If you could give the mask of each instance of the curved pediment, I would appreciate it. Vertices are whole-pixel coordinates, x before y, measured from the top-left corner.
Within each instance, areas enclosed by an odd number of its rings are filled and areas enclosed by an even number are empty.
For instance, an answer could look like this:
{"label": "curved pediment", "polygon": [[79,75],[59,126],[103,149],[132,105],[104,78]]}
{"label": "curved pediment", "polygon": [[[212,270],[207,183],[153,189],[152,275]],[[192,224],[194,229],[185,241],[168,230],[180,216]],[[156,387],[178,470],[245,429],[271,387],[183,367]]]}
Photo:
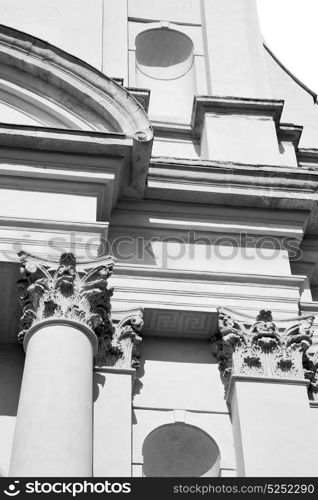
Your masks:
{"label": "curved pediment", "polygon": [[19,31],[0,25],[0,122],[5,123],[50,127],[77,130],[124,133],[125,135],[134,136],[142,140],[151,140],[152,136],[151,126],[144,110],[131,94],[115,82],[84,62],[45,42]]}

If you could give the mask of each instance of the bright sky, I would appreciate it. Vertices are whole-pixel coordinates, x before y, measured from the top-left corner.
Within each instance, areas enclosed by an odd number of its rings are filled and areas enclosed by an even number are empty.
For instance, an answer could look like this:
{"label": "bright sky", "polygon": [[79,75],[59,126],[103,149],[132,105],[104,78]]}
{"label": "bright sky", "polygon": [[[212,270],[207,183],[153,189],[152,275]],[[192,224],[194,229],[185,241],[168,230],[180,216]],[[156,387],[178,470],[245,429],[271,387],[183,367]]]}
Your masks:
{"label": "bright sky", "polygon": [[318,93],[318,58],[317,54],[318,48],[318,0],[257,0],[262,32],[266,43],[278,58],[291,72],[314,92]]}

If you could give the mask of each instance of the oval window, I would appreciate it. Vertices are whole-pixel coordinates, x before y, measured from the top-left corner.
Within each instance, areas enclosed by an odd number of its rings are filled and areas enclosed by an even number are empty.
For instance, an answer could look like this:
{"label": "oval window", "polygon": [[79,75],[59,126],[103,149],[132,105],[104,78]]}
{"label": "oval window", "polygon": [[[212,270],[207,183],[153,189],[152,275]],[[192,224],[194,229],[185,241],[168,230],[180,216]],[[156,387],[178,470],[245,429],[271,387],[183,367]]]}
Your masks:
{"label": "oval window", "polygon": [[194,48],[191,39],[186,35],[177,31],[165,28],[158,28],[145,31],[139,34],[136,39],[136,83],[139,88],[151,89],[149,112],[152,119],[167,117],[189,122],[191,117],[193,98],[196,91],[196,80],[194,58]]}
{"label": "oval window", "polygon": [[144,74],[152,78],[156,78],[164,80],[168,80],[180,78],[190,70],[193,63],[193,43],[187,36],[174,30],[166,29],[155,29],[143,32],[136,37],[136,56],[137,68]]}
{"label": "oval window", "polygon": [[156,429],[148,435],[144,442],[143,449],[143,455],[144,459],[143,470],[144,476],[149,477],[218,477],[219,473],[220,452],[215,442],[208,434],[196,427],[181,423],[165,425]]}

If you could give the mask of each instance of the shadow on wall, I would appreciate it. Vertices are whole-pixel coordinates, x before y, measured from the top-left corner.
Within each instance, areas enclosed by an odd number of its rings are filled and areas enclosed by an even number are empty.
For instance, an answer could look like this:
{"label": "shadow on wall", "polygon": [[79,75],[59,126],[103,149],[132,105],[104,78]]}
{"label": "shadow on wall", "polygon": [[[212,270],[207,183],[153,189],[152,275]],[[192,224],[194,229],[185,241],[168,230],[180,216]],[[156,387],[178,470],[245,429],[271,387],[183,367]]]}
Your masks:
{"label": "shadow on wall", "polygon": [[143,387],[143,383],[141,379],[145,374],[145,359],[141,356],[140,360],[140,364],[137,370],[136,371],[136,376],[133,382],[133,387],[132,394],[133,402],[135,396],[140,395]]}
{"label": "shadow on wall", "polygon": [[218,477],[220,469],[220,454],[218,446],[210,436],[199,428],[183,423],[174,423],[161,426],[150,433],[145,440],[143,446],[143,456],[144,460],[143,471],[143,476],[148,477]]}
{"label": "shadow on wall", "polygon": [[[98,399],[100,394],[100,389],[104,387],[107,382],[106,380],[106,376],[98,372],[94,371],[93,378],[93,400],[94,404]],[[142,389],[143,385],[142,381],[140,379],[144,374],[144,360],[141,360],[140,365],[137,371],[136,376],[133,382],[133,388],[132,397],[139,395]]]}
{"label": "shadow on wall", "polygon": [[95,403],[98,399],[100,391],[100,386],[103,388],[106,382],[106,376],[105,376],[100,373],[94,371],[93,378],[93,402]]}
{"label": "shadow on wall", "polygon": [[1,344],[0,355],[0,369],[1,373],[0,380],[0,416],[16,416],[18,407],[19,398],[22,379],[24,363],[25,358],[22,346],[13,344]]}
{"label": "shadow on wall", "polygon": [[210,351],[210,344],[209,340],[195,341],[183,339],[182,348],[180,350],[180,340],[178,340],[167,338],[165,339],[153,337],[154,338],[144,338],[140,348],[141,352],[140,365],[136,372],[136,377],[133,386],[133,398],[141,394],[143,387],[142,379],[145,374],[145,364],[147,361],[170,362],[176,363],[189,364],[189,367],[194,364],[206,364],[204,365],[218,364],[218,362]]}
{"label": "shadow on wall", "polygon": [[[152,337],[144,337],[140,347],[141,353],[141,360],[147,360],[167,362],[195,364],[205,365],[218,364],[218,362],[211,351],[210,339],[203,339],[195,340],[182,338],[182,348],[180,348],[180,339]],[[141,377],[143,374],[139,373]]]}
{"label": "shadow on wall", "polygon": [[17,346],[17,336],[19,329],[19,323],[22,313],[22,308],[19,299],[19,294],[17,286],[17,281],[20,277],[19,267],[17,263],[9,262],[1,262],[0,269],[0,301],[1,305],[0,312],[0,329],[1,345],[12,343],[19,350],[23,353],[23,349],[21,346]]}

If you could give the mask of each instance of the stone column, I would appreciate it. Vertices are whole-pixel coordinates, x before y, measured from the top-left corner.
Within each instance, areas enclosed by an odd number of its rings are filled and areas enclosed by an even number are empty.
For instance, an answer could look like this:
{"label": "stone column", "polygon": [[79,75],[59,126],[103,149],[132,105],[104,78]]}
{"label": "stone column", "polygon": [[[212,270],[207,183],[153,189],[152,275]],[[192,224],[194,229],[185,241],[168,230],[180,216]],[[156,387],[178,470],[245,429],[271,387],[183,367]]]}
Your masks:
{"label": "stone column", "polygon": [[225,309],[219,309],[219,333],[212,341],[212,351],[220,362],[220,369],[226,388],[226,397],[231,411],[238,475],[249,477],[305,477],[318,476],[318,464],[313,455],[315,449],[308,438],[311,432],[312,420],[307,389],[310,381],[306,379],[310,371],[304,368],[307,362],[306,352],[311,344],[313,317],[299,317],[286,321],[274,322],[270,311],[261,311],[254,323],[250,318]]}
{"label": "stone column", "polygon": [[109,257],[100,261],[76,266],[76,260],[72,254],[62,255],[59,265],[35,258],[27,254],[21,253],[22,277],[19,281],[23,311],[21,322],[22,330],[19,335],[19,340],[23,342],[26,353],[26,358],[11,459],[10,476],[17,477],[47,477],[66,476],[79,477],[92,476],[93,448],[93,382],[93,359],[97,352],[98,343],[111,337],[113,332],[110,317],[110,298],[112,291],[107,289],[107,279],[111,272],[113,262]]}
{"label": "stone column", "polygon": [[[143,326],[143,313],[141,309],[124,311],[113,313],[114,331],[111,351],[101,344],[96,358],[95,375],[94,434],[94,477],[128,477],[132,475],[132,387],[136,370],[139,366],[139,354],[138,347],[141,340],[140,333]],[[104,453],[106,449],[112,449],[112,454]]]}

